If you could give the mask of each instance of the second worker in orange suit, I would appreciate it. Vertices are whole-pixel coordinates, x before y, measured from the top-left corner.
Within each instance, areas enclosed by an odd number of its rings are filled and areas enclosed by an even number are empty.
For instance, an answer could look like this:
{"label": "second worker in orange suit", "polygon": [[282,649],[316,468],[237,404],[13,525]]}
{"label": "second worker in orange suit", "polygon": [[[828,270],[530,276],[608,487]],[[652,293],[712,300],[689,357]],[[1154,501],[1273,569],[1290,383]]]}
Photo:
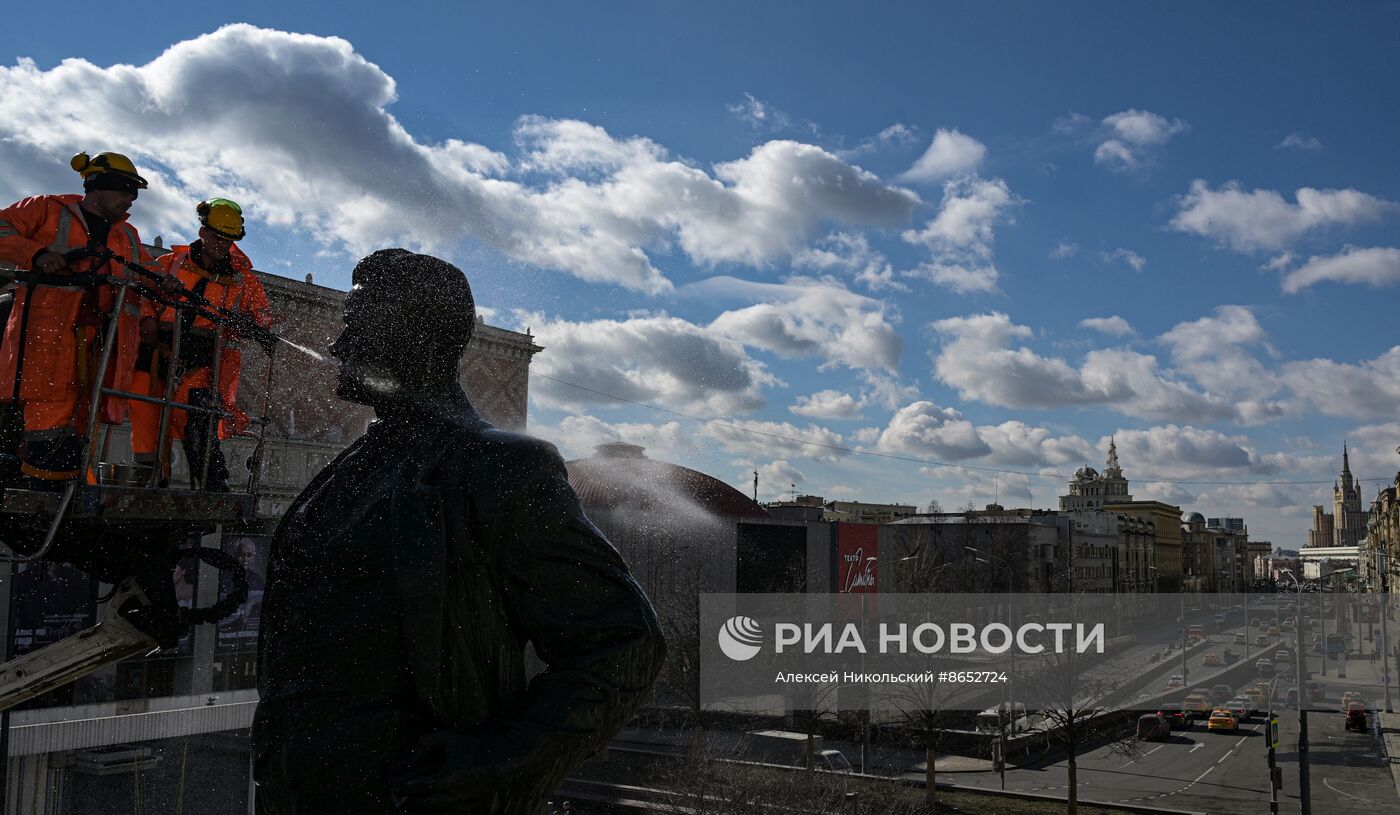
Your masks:
{"label": "second worker in orange suit", "polygon": [[[208,434],[207,414],[171,409],[169,438],[181,438],[187,464],[197,484],[208,452],[208,478],[200,487],[212,491],[228,491],[229,472],[218,440],[242,433],[250,419],[235,406],[241,363],[240,335],[236,326],[217,326],[211,319],[190,310],[158,304],[159,342],[142,346],[133,377],[133,390],[163,397],[166,377],[181,369],[173,400],[199,407],[218,407],[232,416],[216,422],[216,433]],[[190,244],[173,246],[171,252],[155,260],[162,270],[178,279],[185,290],[198,295],[214,306],[243,316],[263,329],[271,324],[270,306],[264,289],[252,271],[252,263],[235,243],[246,235],[241,207],[229,199],[213,198],[198,204],[199,238]],[[160,405],[132,401],[133,451],[138,463],[154,464],[158,458]],[[218,383],[212,383],[216,331],[222,331],[223,339]],[[174,331],[181,331],[180,364],[171,365],[170,356]]]}

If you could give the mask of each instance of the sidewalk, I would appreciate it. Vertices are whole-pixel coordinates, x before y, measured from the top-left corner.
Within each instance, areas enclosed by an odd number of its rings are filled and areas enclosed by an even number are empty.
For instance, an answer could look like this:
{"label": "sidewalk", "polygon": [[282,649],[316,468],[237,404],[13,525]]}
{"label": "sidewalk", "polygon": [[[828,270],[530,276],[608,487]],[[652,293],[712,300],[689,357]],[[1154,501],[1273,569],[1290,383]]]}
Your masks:
{"label": "sidewalk", "polygon": [[1393,779],[1396,787],[1397,795],[1400,795],[1400,713],[1386,713],[1382,711],[1377,714],[1380,730]]}

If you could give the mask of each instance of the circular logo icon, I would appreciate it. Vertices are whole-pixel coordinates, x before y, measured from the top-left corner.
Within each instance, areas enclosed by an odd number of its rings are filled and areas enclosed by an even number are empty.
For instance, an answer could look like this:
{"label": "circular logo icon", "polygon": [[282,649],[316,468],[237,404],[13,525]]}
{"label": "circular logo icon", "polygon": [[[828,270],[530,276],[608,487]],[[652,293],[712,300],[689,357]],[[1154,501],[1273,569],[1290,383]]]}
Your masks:
{"label": "circular logo icon", "polygon": [[736,616],[728,620],[722,627],[718,636],[718,642],[721,649],[726,656],[735,661],[747,661],[759,653],[762,642],[762,630],[758,622],[746,616]]}

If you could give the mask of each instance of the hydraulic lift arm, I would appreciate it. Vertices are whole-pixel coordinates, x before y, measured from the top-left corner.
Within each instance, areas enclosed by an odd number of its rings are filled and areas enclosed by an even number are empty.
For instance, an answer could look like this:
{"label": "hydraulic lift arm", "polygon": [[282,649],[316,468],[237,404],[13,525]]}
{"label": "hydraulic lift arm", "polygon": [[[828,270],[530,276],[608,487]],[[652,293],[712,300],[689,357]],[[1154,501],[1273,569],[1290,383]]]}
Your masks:
{"label": "hydraulic lift arm", "polygon": [[127,615],[151,606],[133,580],[127,579],[116,589],[101,620],[94,626],[53,644],[12,660],[0,666],[0,710],[4,710],[62,686],[106,665],[128,657],[149,652],[159,647],[155,639],[135,624]]}

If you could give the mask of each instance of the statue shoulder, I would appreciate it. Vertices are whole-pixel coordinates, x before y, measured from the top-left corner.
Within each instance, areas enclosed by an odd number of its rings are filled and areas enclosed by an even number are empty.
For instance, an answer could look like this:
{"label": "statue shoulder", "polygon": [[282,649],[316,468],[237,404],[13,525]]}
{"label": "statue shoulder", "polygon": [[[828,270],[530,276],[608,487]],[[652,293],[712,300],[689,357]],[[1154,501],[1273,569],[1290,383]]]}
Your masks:
{"label": "statue shoulder", "polygon": [[484,466],[495,471],[506,480],[528,481],[547,474],[556,474],[567,478],[562,457],[554,444],[528,434],[486,426],[479,428],[465,427],[458,432],[456,442],[445,445],[442,464],[453,469],[465,469],[479,473]]}

